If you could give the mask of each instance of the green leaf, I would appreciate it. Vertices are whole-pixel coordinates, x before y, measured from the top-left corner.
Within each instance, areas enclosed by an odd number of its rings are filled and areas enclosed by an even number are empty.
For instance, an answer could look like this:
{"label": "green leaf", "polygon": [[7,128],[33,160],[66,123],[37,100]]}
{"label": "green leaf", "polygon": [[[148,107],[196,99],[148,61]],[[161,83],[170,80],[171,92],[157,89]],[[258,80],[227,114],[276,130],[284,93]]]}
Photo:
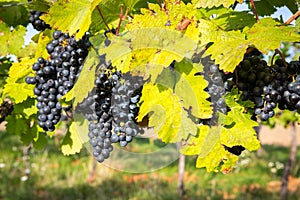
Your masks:
{"label": "green leaf", "polygon": [[290,1],[282,0],[257,0],[256,2],[255,0],[255,5],[257,12],[260,16],[264,16],[268,15],[269,16],[274,13],[279,9],[277,8],[283,7],[285,6],[289,8],[292,13],[293,13],[297,12],[298,8],[297,5],[294,0]]}
{"label": "green leaf", "polygon": [[48,142],[48,140],[45,133],[38,132],[37,134],[37,138],[36,136],[33,141],[33,145],[34,149],[38,150],[42,150]]}
{"label": "green leaf", "polygon": [[[99,7],[102,14],[107,24],[110,24],[115,21],[119,21],[120,15],[121,5],[124,5],[124,13],[126,9],[128,9],[128,13],[130,13],[137,2],[142,0],[121,0],[115,1],[107,0],[103,0],[99,3]],[[93,32],[97,32],[104,29],[108,29],[107,28],[104,22],[101,18],[99,11],[95,9],[92,14],[92,18],[91,31]]]}
{"label": "green leaf", "polygon": [[12,99],[13,99],[16,104],[20,103],[24,101],[29,97],[34,97],[33,88],[34,90],[34,85],[30,85],[25,83],[25,77],[29,75],[33,75],[32,72],[31,67],[34,62],[34,59],[30,59],[25,57],[19,63],[15,63],[10,67],[9,76],[6,80],[6,84],[5,84],[3,92],[3,96],[7,96]]}
{"label": "green leaf", "polygon": [[251,151],[256,150],[260,147],[260,143],[257,138],[256,132],[254,131],[254,127],[259,125],[257,122],[251,120],[251,114],[246,114],[244,106],[239,104],[239,99],[240,95],[238,94],[237,90],[233,90],[232,92],[226,95],[226,104],[230,107],[230,111],[225,115],[219,112],[218,124],[220,125],[210,127],[203,125],[199,126],[197,135],[189,137],[180,152],[187,155],[198,155],[196,167],[206,167],[207,171],[221,171],[226,173],[232,169],[237,161],[238,157],[225,150],[224,146],[231,147],[240,145]]}
{"label": "green leaf", "polygon": [[187,112],[183,109],[180,103],[180,99],[174,94],[173,94],[171,89],[164,89],[161,91],[156,85],[148,84],[144,84],[143,88],[141,100],[143,102],[140,108],[139,114],[137,118],[138,121],[142,121],[145,116],[149,114],[149,127],[154,127],[155,132],[158,133],[158,137],[162,139],[162,141],[168,143],[173,142],[177,142],[187,138],[190,134],[195,135],[197,131],[197,127],[191,119],[186,116],[188,116]]}
{"label": "green leaf", "polygon": [[224,30],[227,31],[236,30],[240,30],[246,27],[252,27],[256,22],[255,18],[253,14],[249,14],[248,12],[244,11],[236,12],[229,9],[224,13],[215,18],[214,18],[211,20]]}
{"label": "green leaf", "polygon": [[15,104],[14,107],[14,113],[19,114],[24,114],[28,117],[29,117],[34,114],[37,114],[38,110],[35,105],[35,99],[31,98],[27,98],[26,101],[22,102],[23,103]]}
{"label": "green leaf", "polygon": [[251,115],[249,114],[242,113],[240,110],[236,109],[232,109],[228,114],[229,119],[234,119],[232,124],[234,125],[227,127],[222,127],[221,133],[220,136],[220,143],[229,147],[240,145],[241,145],[250,151],[257,150],[260,146],[260,142],[258,141],[256,133],[254,129],[255,126],[258,126],[258,123],[251,120]]}
{"label": "green leaf", "polygon": [[215,63],[220,65],[219,68],[227,72],[233,72],[236,66],[242,61],[244,54],[249,46],[255,46],[257,49],[266,54],[271,50],[274,50],[280,47],[281,42],[295,42],[300,40],[300,36],[296,32],[296,28],[287,26],[283,26],[279,23],[270,18],[262,18],[259,22],[255,24],[250,28],[244,28],[243,32],[237,31],[224,31],[219,27],[212,21],[204,20],[200,20],[201,40],[203,44],[213,43],[207,50],[203,56],[211,55],[211,59],[215,60]]}
{"label": "green leaf", "polygon": [[82,148],[82,143],[79,136],[79,132],[77,130],[75,126],[75,123],[72,123],[69,127],[67,132],[64,138],[61,146],[61,150],[64,155],[69,155],[79,153]]}
{"label": "green leaf", "polygon": [[245,40],[245,35],[239,31],[230,31],[226,32],[221,29],[214,23],[206,20],[200,20],[201,38],[200,38],[203,44],[208,44],[206,43],[214,42],[207,50],[203,56],[211,55],[212,60],[215,60],[215,63],[221,65],[218,67],[226,72],[233,72],[235,68],[240,62],[242,60],[247,48],[248,48],[249,42]]}
{"label": "green leaf", "polygon": [[[194,40],[182,33],[174,30],[170,30],[166,28],[155,28],[132,29],[133,30],[119,37],[111,37],[111,44],[106,48],[99,49],[99,54],[106,54],[106,60],[111,62],[115,66],[124,73],[130,71],[134,74],[143,75],[147,80],[151,75],[151,80],[154,81],[164,68],[172,63],[173,60],[179,61],[183,59],[184,57],[191,58],[198,44]],[[156,35],[155,39],[153,39],[153,35]]]}
{"label": "green leaf", "polygon": [[[201,153],[203,154],[204,151],[202,150],[205,145],[205,139],[207,135],[209,132],[210,127],[206,125],[202,125],[204,126],[199,126],[198,129],[197,135],[195,135],[195,137],[191,136],[185,143],[180,151],[181,151],[182,154],[189,155],[198,155]],[[209,153],[211,149],[208,149],[207,153]],[[216,145],[214,141],[212,146]],[[210,142],[211,142],[211,140],[207,141]],[[209,146],[211,146],[210,144]]]}
{"label": "green leaf", "polygon": [[221,171],[228,170],[232,169],[236,162],[239,157],[232,154],[225,150],[224,146],[220,142],[220,135],[221,127],[210,127],[203,125],[198,127],[198,132],[196,136],[191,136],[183,146],[180,152],[186,155],[198,155],[196,163],[196,167],[199,168],[206,167],[207,172],[216,172]]}
{"label": "green leaf", "polygon": [[256,150],[261,146],[257,138],[256,133],[254,129],[255,126],[258,126],[258,123],[252,120],[251,119],[251,114],[245,113],[245,106],[238,104],[239,96],[241,95],[237,95],[237,90],[234,90],[226,95],[226,104],[230,107],[230,111],[224,117],[223,122],[220,122],[223,125],[220,137],[221,143],[229,147],[240,145],[251,151]]}
{"label": "green leaf", "polygon": [[49,55],[46,48],[47,44],[51,42],[52,39],[50,35],[51,34],[50,31],[46,30],[45,31],[40,33],[38,37],[38,42],[35,53],[35,57],[36,61],[39,57],[47,58]]}
{"label": "green leaf", "polygon": [[207,81],[201,76],[194,76],[195,73],[199,72],[193,65],[190,61],[184,59],[180,62],[175,64],[175,69],[166,68],[162,72],[157,78],[155,82],[166,87],[171,88],[181,101],[184,108],[191,111],[191,114],[199,118],[203,119],[210,118],[212,113],[211,103],[207,99],[209,98],[209,94],[203,90],[208,86]]}
{"label": "green leaf", "polygon": [[18,54],[21,48],[24,43],[24,38],[23,38],[26,32],[26,28],[23,26],[18,26],[11,31],[9,27],[3,22],[0,19],[0,56],[4,56],[4,57],[9,54]]}
{"label": "green leaf", "polygon": [[7,132],[11,133],[12,134],[19,135],[26,134],[29,130],[28,124],[27,120],[22,117],[19,115],[10,115],[6,117],[7,125],[6,123],[6,128]]}
{"label": "green leaf", "polygon": [[92,13],[95,8],[102,0],[71,0],[67,1],[61,0],[57,0],[54,4],[49,10],[49,13],[42,16],[41,17],[45,22],[56,29],[62,30],[64,32],[69,32],[70,35],[76,34],[76,39],[80,39],[85,33],[89,28],[91,21]]}
{"label": "green leaf", "polygon": [[[229,171],[233,168],[235,164],[239,157],[233,154],[232,154],[225,150],[224,146],[218,143],[212,148],[212,149],[207,156],[203,157],[201,157],[199,156],[196,161],[196,167],[199,168],[206,167],[207,172]],[[222,164],[226,166],[226,168],[222,167]]]}
{"label": "green leaf", "polygon": [[[235,0],[192,0],[192,2],[195,6],[196,8],[205,7],[211,8],[212,7],[218,7],[222,5],[225,7],[229,7],[235,3]],[[243,3],[243,0],[238,0],[239,3]]]}
{"label": "green leaf", "polygon": [[238,88],[234,87],[233,87],[229,94],[226,97],[226,104],[230,107],[238,107],[240,108],[242,112],[246,109],[244,108],[253,108],[255,105],[255,103],[249,100],[245,101],[242,101],[240,97],[241,97],[241,93],[239,93]]}
{"label": "green leaf", "polygon": [[[5,22],[8,26],[12,26],[15,27],[19,25],[27,26],[27,25],[29,21],[29,14],[25,7],[25,5],[21,4],[17,4],[22,2],[24,3],[27,1],[23,0],[25,1],[10,1],[0,2],[0,21],[1,21]],[[10,6],[4,6],[7,5],[10,4]]]}
{"label": "green leaf", "polygon": [[30,10],[35,10],[45,12],[49,9],[50,5],[49,6],[50,2],[49,0],[32,0],[28,5],[27,3],[27,8]]}
{"label": "green leaf", "polygon": [[296,33],[297,30],[293,27],[288,26],[284,26],[277,22],[271,18],[263,18],[250,29],[245,31],[246,35],[247,33],[247,38],[251,43],[253,45],[257,48],[262,52],[266,54],[271,50],[274,50],[280,47],[281,42],[296,42],[300,40],[300,35]]}

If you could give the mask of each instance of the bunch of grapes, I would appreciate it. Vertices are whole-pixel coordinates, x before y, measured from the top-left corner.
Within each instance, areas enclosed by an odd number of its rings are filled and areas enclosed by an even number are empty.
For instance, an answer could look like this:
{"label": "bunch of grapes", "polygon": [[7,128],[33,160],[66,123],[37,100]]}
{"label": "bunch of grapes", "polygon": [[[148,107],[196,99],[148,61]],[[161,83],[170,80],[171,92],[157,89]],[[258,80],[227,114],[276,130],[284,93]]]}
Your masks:
{"label": "bunch of grapes", "polygon": [[138,103],[140,99],[143,80],[141,77],[134,77],[129,74],[123,74],[112,67],[110,63],[105,62],[105,57],[101,56],[100,55],[99,72],[95,80],[95,86],[85,99],[77,106],[76,111],[84,114],[85,118],[89,120],[89,131],[88,135],[93,152],[93,155],[97,161],[101,163],[110,156],[110,153],[113,149],[112,143],[119,143],[123,147],[127,145],[127,143],[131,142],[133,137],[139,133],[143,133],[143,130],[137,127],[135,119],[138,113],[139,109]]}
{"label": "bunch of grapes", "polygon": [[[285,65],[283,60],[280,59],[276,60],[274,65],[268,66],[266,62],[255,55],[256,56],[245,57],[243,61],[238,65],[232,74],[223,74],[224,87],[226,88],[229,92],[234,84],[241,93],[241,100],[249,100],[255,103],[254,111],[254,115],[258,116],[264,122],[275,115],[274,109],[277,107],[283,110],[285,109],[293,111],[300,109],[300,76],[298,75],[300,72],[300,65],[299,61],[293,61]],[[231,85],[229,87],[225,87]]]}
{"label": "bunch of grapes", "polygon": [[138,101],[140,100],[142,88],[144,81],[142,77],[134,76],[129,75],[131,74],[124,74],[122,77],[122,81],[117,82],[115,86],[111,89],[113,93],[112,100],[111,112],[113,116],[113,122],[114,132],[111,138],[112,142],[119,142],[122,147],[126,146],[127,144],[131,142],[133,137],[137,135],[138,133],[142,134],[144,129],[139,128],[136,124],[136,118],[139,111]]}
{"label": "bunch of grapes", "polygon": [[39,111],[38,116],[38,124],[46,131],[54,131],[55,127],[54,126],[59,122],[61,115],[62,107],[58,101],[65,94],[74,86],[76,79],[80,73],[83,62],[88,53],[88,48],[90,47],[90,43],[88,39],[88,32],[80,41],[76,41],[74,37],[68,35],[68,33],[63,33],[60,31],[54,31],[53,36],[54,39],[46,46],[47,50],[50,55],[49,61],[41,57],[39,57],[37,62],[33,64],[32,69],[37,72],[35,77],[26,77],[26,83],[31,84],[35,84],[34,93],[37,97],[37,107]]}
{"label": "bunch of grapes", "polygon": [[41,19],[40,18],[44,13],[45,12],[30,10],[30,14],[29,21],[33,26],[36,30],[40,31],[44,31],[45,29],[49,29],[51,28],[49,24],[47,24]]}
{"label": "bunch of grapes", "polygon": [[111,111],[111,106],[112,88],[118,83],[120,78],[120,74],[116,72],[112,73],[112,71],[101,70],[100,74],[96,78],[95,83],[96,87],[94,90],[94,94],[90,100],[87,104],[92,112],[92,117],[88,118],[89,122],[89,131],[88,135],[90,139],[90,143],[93,149],[93,155],[98,162],[102,162],[109,157],[111,151],[113,150],[111,138],[112,134],[112,123],[113,117]]}

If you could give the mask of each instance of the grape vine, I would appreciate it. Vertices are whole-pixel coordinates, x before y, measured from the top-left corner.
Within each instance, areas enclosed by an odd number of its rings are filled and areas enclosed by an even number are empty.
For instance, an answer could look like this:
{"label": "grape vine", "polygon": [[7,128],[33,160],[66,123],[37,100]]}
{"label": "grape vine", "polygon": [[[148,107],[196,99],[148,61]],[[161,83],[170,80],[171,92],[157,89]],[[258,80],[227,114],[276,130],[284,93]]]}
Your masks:
{"label": "grape vine", "polygon": [[[144,129],[138,126],[142,123],[155,131],[159,139],[166,143],[183,142],[181,153],[188,155],[197,155],[196,167],[206,167],[207,171],[217,171],[228,172],[233,168],[240,154],[245,150],[256,151],[260,145],[253,128],[262,122],[269,122],[276,117],[276,109],[293,111],[297,118],[300,112],[300,61],[294,58],[292,62],[286,62],[283,55],[270,63],[266,62],[266,55],[270,52],[279,52],[278,48],[284,41],[296,45],[300,40],[298,20],[295,14],[286,22],[271,17],[270,10],[275,10],[282,5],[277,2],[270,2],[271,9],[265,9],[264,5],[257,4],[251,7],[242,12],[235,9],[234,0],[214,1],[201,0],[189,1],[165,0],[164,4],[139,1],[105,1],[95,0],[87,1],[71,0],[69,1],[32,1],[17,3],[8,1],[0,4],[0,81],[4,86],[1,90],[0,118],[7,121],[6,130],[19,135],[27,142],[41,147],[46,143],[48,135],[54,135],[60,121],[64,121],[68,130],[63,139],[61,149],[67,155],[79,152],[84,142],[79,135],[83,134],[87,137],[95,159],[102,163],[109,158],[114,148],[124,148],[139,134],[143,134]],[[63,120],[62,114],[66,112],[71,119],[74,112],[81,113],[88,124],[85,134],[76,132],[76,119]],[[24,45],[24,38],[29,22],[38,32],[28,44]],[[297,3],[288,3],[283,3],[292,13],[297,13],[298,8]],[[16,57],[8,64],[4,62],[12,55]],[[22,5],[22,12],[11,9]],[[16,128],[15,121],[21,127],[26,127],[21,129]],[[290,24],[292,20],[297,20],[295,25]]]}

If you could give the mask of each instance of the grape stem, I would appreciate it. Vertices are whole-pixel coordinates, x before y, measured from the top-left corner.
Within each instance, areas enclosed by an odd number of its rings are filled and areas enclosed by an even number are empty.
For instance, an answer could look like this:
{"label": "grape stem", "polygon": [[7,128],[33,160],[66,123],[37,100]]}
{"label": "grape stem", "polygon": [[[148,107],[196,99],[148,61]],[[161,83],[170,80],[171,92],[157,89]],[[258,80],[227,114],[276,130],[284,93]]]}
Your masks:
{"label": "grape stem", "polygon": [[111,32],[111,30],[108,25],[108,24],[105,19],[103,15],[99,6],[98,4],[96,7],[103,22],[106,26],[109,31]]}
{"label": "grape stem", "polygon": [[254,2],[254,0],[250,0],[251,5],[253,10],[254,15],[255,14],[256,19],[257,23],[259,20],[258,15]]}
{"label": "grape stem", "polygon": [[300,10],[298,11],[285,22],[286,25],[290,24],[291,22],[300,16]]}
{"label": "grape stem", "polygon": [[116,28],[116,33],[117,37],[120,30],[121,22],[126,19],[126,17],[128,13],[128,7],[126,10],[125,15],[123,15],[124,6],[122,3],[120,10],[120,17],[117,29]]}
{"label": "grape stem", "polygon": [[271,64],[272,66],[274,62],[273,62],[276,55],[279,54],[282,60],[285,67],[289,66],[288,65],[286,62],[286,61],[283,55],[280,51],[281,50],[275,49],[275,53],[273,55],[271,59]]}

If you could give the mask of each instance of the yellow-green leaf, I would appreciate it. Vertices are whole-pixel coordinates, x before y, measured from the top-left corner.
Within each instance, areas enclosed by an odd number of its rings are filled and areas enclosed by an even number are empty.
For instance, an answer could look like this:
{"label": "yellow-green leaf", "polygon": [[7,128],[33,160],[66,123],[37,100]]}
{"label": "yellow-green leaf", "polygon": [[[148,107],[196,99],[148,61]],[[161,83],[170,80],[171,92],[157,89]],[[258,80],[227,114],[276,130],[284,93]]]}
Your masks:
{"label": "yellow-green leaf", "polygon": [[100,62],[98,56],[95,51],[92,50],[87,57],[79,77],[74,86],[73,89],[68,92],[65,97],[66,101],[70,101],[73,97],[74,98],[74,102],[73,103],[74,107],[76,107],[78,103],[82,102],[84,99],[93,88],[94,87],[95,73],[96,65],[97,67]]}
{"label": "yellow-green leaf", "polygon": [[240,62],[243,58],[245,52],[249,45],[249,42],[245,40],[245,35],[239,31],[229,31],[227,32],[219,28],[217,25],[210,21],[206,20],[200,20],[200,24],[199,29],[201,29],[201,40],[204,44],[208,43],[213,42],[213,43],[207,50],[203,56],[211,55],[212,60],[214,60],[216,64],[220,65],[219,69],[229,72],[233,72],[235,68]]}
{"label": "yellow-green leaf", "polygon": [[[222,5],[225,7],[229,7],[234,4],[236,0],[192,0],[193,5],[194,4],[196,8],[205,7],[211,8],[214,7],[218,7]],[[238,0],[239,3],[243,3],[243,0]]]}
{"label": "yellow-green leaf", "polygon": [[11,31],[10,27],[8,27],[5,23],[0,20],[0,56],[4,56],[4,57],[9,54],[18,54],[18,53],[21,49],[24,43],[24,36],[26,32],[26,28],[24,26],[20,26],[22,25],[16,27]]}
{"label": "yellow-green leaf", "polygon": [[177,142],[187,138],[189,134],[195,135],[197,131],[197,127],[193,121],[189,118],[187,113],[182,107],[180,103],[180,99],[174,94],[173,94],[171,89],[165,88],[160,88],[156,85],[148,84],[144,84],[143,88],[141,100],[143,102],[140,108],[139,114],[137,120],[140,121],[147,115],[149,114],[149,126],[154,128],[155,131],[162,140],[164,142],[168,143],[173,142]]}
{"label": "yellow-green leaf", "polygon": [[24,101],[29,97],[34,97],[33,88],[34,90],[34,85],[30,85],[25,83],[25,77],[29,75],[33,75],[31,68],[32,64],[34,63],[34,59],[30,59],[26,57],[21,60],[21,62],[15,62],[10,68],[9,72],[9,76],[6,80],[6,84],[5,84],[3,92],[3,96],[7,96],[14,100],[14,103],[20,103]]}
{"label": "yellow-green leaf", "polygon": [[89,28],[91,23],[91,19],[92,13],[95,8],[102,0],[71,0],[67,1],[63,0],[57,0],[54,4],[50,9],[48,14],[41,16],[41,20],[42,19],[51,26],[64,32],[69,32],[71,35],[76,34],[76,39],[81,38]]}
{"label": "yellow-green leaf", "polygon": [[61,150],[64,155],[69,155],[79,153],[82,148],[82,143],[79,136],[79,133],[76,128],[75,123],[73,123],[69,126],[68,131],[65,136],[62,143]]}
{"label": "yellow-green leaf", "polygon": [[281,42],[299,42],[300,40],[300,36],[297,32],[297,29],[294,27],[286,26],[281,24],[277,22],[271,18],[263,18],[261,20],[248,30],[245,31],[246,35],[247,33],[247,38],[251,43],[253,45],[262,52],[266,54],[271,50],[274,50],[280,47]]}

